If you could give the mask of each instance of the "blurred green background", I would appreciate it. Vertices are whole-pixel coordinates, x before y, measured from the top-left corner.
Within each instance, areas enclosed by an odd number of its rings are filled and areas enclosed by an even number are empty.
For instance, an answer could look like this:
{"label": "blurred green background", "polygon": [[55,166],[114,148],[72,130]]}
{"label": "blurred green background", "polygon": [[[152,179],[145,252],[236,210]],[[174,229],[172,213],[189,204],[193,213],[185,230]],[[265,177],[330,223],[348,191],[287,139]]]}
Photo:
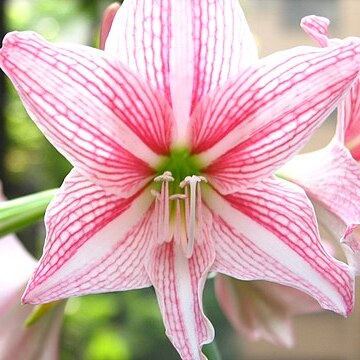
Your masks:
{"label": "blurred green background", "polygon": [[[61,342],[61,360],[119,360],[180,359],[166,337],[164,328],[153,289],[135,291],[88,296],[71,299],[67,304]],[[27,115],[11,83],[1,74],[0,92],[0,179],[2,179],[6,196],[11,198],[59,186],[71,167],[67,161],[50,145]],[[59,1],[37,0],[10,0],[1,2],[0,21],[1,39],[6,32],[13,30],[31,30],[41,33],[48,41],[64,41],[97,46],[99,29],[102,13],[110,1],[65,0]],[[213,292],[213,280],[207,282],[205,298],[207,313],[217,330],[217,337],[224,349],[224,359],[238,359],[234,346],[230,347],[230,337],[234,334],[219,310]],[[44,236],[43,224],[39,223],[18,234],[28,250],[38,258],[40,257]]]}

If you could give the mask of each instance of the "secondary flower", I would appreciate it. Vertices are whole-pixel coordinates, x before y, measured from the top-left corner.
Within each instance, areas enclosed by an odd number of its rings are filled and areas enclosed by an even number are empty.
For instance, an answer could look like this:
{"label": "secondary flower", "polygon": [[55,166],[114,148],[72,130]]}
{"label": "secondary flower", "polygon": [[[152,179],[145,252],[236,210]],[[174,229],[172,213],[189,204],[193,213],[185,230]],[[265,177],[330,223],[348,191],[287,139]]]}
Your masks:
{"label": "secondary flower", "polygon": [[25,359],[54,360],[58,358],[58,348],[59,336],[63,312],[63,305],[59,305],[51,310],[34,324],[28,327],[24,325],[26,321],[34,310],[34,305],[21,305],[21,296],[30,277],[36,265],[36,260],[30,256],[13,234],[0,238],[0,354],[1,360]]}
{"label": "secondary flower", "polygon": [[5,38],[0,54],[0,65],[14,83],[30,115],[47,137],[75,165],[46,213],[47,236],[43,255],[23,297],[25,303],[41,303],[76,295],[154,286],[169,338],[184,359],[204,359],[200,347],[213,339],[213,329],[202,310],[202,292],[208,272],[213,270],[244,280],[263,279],[295,287],[310,294],[324,307],[345,314],[352,310],[353,302],[353,278],[348,266],[330,257],[321,247],[313,209],[303,191],[296,186],[273,176],[273,172],[296,152],[333,109],[358,73],[360,42],[356,39],[346,40],[331,48],[298,47],[258,60],[254,42],[237,0],[125,1],[115,17],[104,51],[81,46],[48,43],[34,33],[11,33]]}
{"label": "secondary flower", "polygon": [[[358,162],[360,151],[360,119],[359,107],[360,103],[359,90],[360,82],[357,78],[343,101],[339,104],[336,134],[328,146],[318,151],[297,156],[288,163],[280,172],[283,176],[303,187],[313,202],[317,211],[319,221],[336,240],[341,239],[349,262],[360,273],[360,239],[353,231],[360,222],[360,166]],[[329,20],[325,18],[316,16],[308,16],[303,19],[301,24],[303,28],[320,46],[327,47],[337,46],[340,40],[328,38],[328,30]]]}
{"label": "secondary flower", "polygon": [[217,297],[222,309],[230,322],[237,331],[248,339],[253,341],[263,339],[275,344],[289,347],[294,344],[294,340],[292,324],[292,318],[296,315],[319,311],[321,310],[319,304],[311,297],[305,293],[296,289],[282,285],[263,281],[253,281],[249,282],[236,280],[222,275],[218,275],[215,280],[215,286]]}

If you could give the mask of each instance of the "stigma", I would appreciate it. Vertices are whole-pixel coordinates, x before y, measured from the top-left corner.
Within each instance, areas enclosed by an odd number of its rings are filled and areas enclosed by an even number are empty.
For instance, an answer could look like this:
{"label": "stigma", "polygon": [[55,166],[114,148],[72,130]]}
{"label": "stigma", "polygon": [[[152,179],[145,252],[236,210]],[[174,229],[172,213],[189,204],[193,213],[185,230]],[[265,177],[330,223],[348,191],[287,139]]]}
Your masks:
{"label": "stigma", "polygon": [[206,177],[194,175],[185,177],[178,185],[174,184],[170,185],[175,180],[170,171],[165,171],[163,174],[154,178],[154,182],[161,183],[159,191],[153,189],[151,192],[155,199],[154,212],[154,230],[156,241],[160,244],[172,241],[181,246],[184,254],[188,259],[192,256],[194,249],[195,242],[202,243],[202,207],[201,184],[207,182]]}

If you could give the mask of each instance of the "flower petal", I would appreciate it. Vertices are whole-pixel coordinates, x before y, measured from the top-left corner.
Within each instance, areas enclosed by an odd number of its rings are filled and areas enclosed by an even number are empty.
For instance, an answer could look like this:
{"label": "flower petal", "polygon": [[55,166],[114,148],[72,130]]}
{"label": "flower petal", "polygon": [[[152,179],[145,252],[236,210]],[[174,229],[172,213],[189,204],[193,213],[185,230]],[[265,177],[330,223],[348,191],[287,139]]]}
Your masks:
{"label": "flower petal", "polygon": [[20,287],[23,287],[30,276],[35,267],[36,263],[35,259],[26,251],[18,239],[13,235],[7,235],[7,236],[0,238],[0,316],[11,306],[19,291]]}
{"label": "flower petal", "polygon": [[16,359],[27,360],[54,360],[59,358],[59,343],[62,321],[64,312],[65,302],[58,304],[41,317],[36,323],[29,327],[25,327],[24,324],[34,309],[34,306],[28,305],[21,305],[20,300],[22,291],[25,285],[25,282],[20,290],[19,288],[16,295],[16,302],[12,302],[12,307],[4,314],[0,314],[0,352],[2,360],[12,360]]}
{"label": "flower petal", "polygon": [[329,211],[338,217],[349,227],[360,224],[360,166],[352,157],[348,150],[334,138],[329,145],[319,151],[299,155],[295,157],[284,166],[280,171],[284,177],[302,187],[310,198],[323,206]]}
{"label": "flower petal", "polygon": [[164,0],[160,1],[134,0],[124,2],[116,16],[105,47],[105,51],[115,55],[132,69],[146,76],[153,86],[161,90],[173,108],[176,118],[179,139],[183,141],[189,116],[199,100],[208,92],[252,63],[257,60],[257,52],[255,44],[242,11],[237,0],[218,0],[209,2],[208,0]]}
{"label": "flower petal", "polygon": [[172,111],[163,96],[114,59],[99,50],[81,46],[61,45],[51,45],[34,33],[9,33],[4,40],[0,55],[0,65],[13,81],[30,115],[49,139],[78,169],[84,175],[106,189],[124,197],[134,194],[147,182],[150,172],[148,164],[153,165],[159,161],[159,154],[165,153],[169,150],[172,128]]}
{"label": "flower petal", "polygon": [[300,26],[319,46],[324,47],[329,46],[328,29],[330,22],[327,18],[314,15],[310,15],[302,18]]}
{"label": "flower petal", "polygon": [[340,107],[339,105],[338,114],[337,135],[340,140],[345,142],[346,146],[351,152],[352,155],[355,160],[360,161],[360,82],[358,78],[354,83],[348,95],[344,98],[343,102]]}
{"label": "flower petal", "polygon": [[360,44],[358,40],[351,39],[331,48],[321,48],[301,47],[275,54],[264,59],[259,67],[250,69],[237,78],[230,81],[202,100],[193,115],[191,122],[193,151],[197,153],[204,152],[198,156],[202,162],[208,164],[215,161],[208,170],[221,192],[230,192],[238,186],[243,186],[257,179],[264,178],[281,165],[296,152],[336,106],[340,98],[349,87],[358,74],[360,57]]}
{"label": "flower petal", "polygon": [[115,2],[111,4],[105,9],[100,30],[99,47],[99,48],[103,50],[105,46],[106,40],[108,36],[114,19],[116,14],[120,7],[120,4]]}
{"label": "flower petal", "polygon": [[206,359],[201,351],[202,345],[211,342],[214,336],[214,331],[212,326],[203,313],[202,300],[202,294],[208,272],[214,260],[214,246],[207,235],[201,244],[195,243],[193,255],[189,259],[184,256],[183,250],[180,245],[174,243],[174,241],[158,246],[154,249],[147,265],[149,276],[156,292],[160,308],[164,321],[167,335],[181,356],[182,360],[191,360]]}
{"label": "flower petal", "polygon": [[122,199],[110,194],[106,193],[100,188],[87,181],[84,177],[73,170],[68,176],[58,194],[49,206],[45,218],[47,233],[44,249],[44,253],[36,270],[26,289],[23,299],[24,303],[39,303],[48,302],[75,295],[140,288],[151,285],[142,262],[147,250],[152,228],[150,221],[149,208],[153,202],[149,191],[129,199]]}
{"label": "flower petal", "polygon": [[[333,245],[332,248],[333,252],[339,256],[345,255],[347,262],[351,268],[355,271],[356,275],[360,275],[360,234],[358,229],[356,229],[356,225],[347,225],[339,216],[328,210],[325,206],[314,199],[312,201],[320,227],[320,229],[329,241],[329,245]],[[339,245],[341,245],[341,249],[339,249]],[[340,253],[342,249],[343,254]]]}
{"label": "flower petal", "polygon": [[216,257],[213,268],[217,271],[242,280],[266,280],[294,287],[309,294],[317,300],[323,308],[332,310],[347,315],[353,308],[353,277],[348,266],[332,258],[325,252],[320,243],[315,215],[312,207],[302,190],[295,185],[275,179],[267,179],[243,191],[223,197],[208,188],[204,197],[214,216],[214,233],[216,237]]}
{"label": "flower petal", "polygon": [[215,288],[218,299],[222,309],[230,322],[238,332],[250,340],[257,340],[264,339],[277,345],[291,347],[294,343],[292,324],[291,318],[296,314],[313,312],[322,310],[315,300],[305,293],[293,288],[282,285],[264,281],[244,281],[236,280],[227,276],[217,275],[215,279]]}

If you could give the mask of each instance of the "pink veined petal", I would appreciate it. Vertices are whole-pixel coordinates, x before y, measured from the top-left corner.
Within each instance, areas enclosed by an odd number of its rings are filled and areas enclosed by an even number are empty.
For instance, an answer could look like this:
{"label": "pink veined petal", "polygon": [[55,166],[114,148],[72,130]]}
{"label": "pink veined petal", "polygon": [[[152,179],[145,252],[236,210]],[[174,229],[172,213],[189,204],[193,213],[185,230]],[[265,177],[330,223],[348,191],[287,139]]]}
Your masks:
{"label": "pink veined petal", "polygon": [[326,47],[329,45],[328,30],[330,22],[327,18],[314,15],[310,15],[302,18],[300,26],[318,45],[322,47]]}
{"label": "pink veined petal", "polygon": [[93,293],[124,290],[146,287],[151,285],[145,270],[143,262],[151,236],[152,228],[150,219],[152,198],[149,192],[144,192],[131,198],[123,199],[111,194],[105,193],[102,189],[86,180],[83,176],[73,170],[65,180],[58,194],[48,207],[45,218],[47,233],[43,255],[36,270],[29,283],[23,297],[23,303],[39,303],[48,302],[72,296]]}
{"label": "pink veined petal", "polygon": [[347,265],[332,258],[325,252],[320,243],[315,215],[311,204],[302,190],[293,184],[270,178],[242,191],[223,197],[212,190],[206,188],[206,202],[213,213],[216,254],[213,270],[243,280],[266,280],[293,287],[305,292],[315,298],[323,308],[332,310],[342,314],[347,314],[353,309],[353,275]]}
{"label": "pink veined petal", "polygon": [[301,47],[278,53],[263,59],[259,67],[249,69],[236,79],[231,80],[203,99],[194,112],[191,122],[193,152],[200,153],[199,158],[203,163],[211,164],[207,171],[220,192],[228,193],[236,190],[237,186],[246,186],[254,181],[268,176],[301,148],[309,137],[327,117],[356,77],[359,69],[360,47],[358,40],[347,40],[334,47],[321,49],[308,47]]}
{"label": "pink veined petal", "polygon": [[117,56],[134,71],[138,71],[148,79],[152,85],[162,91],[173,108],[178,129],[178,140],[185,143],[186,127],[190,114],[200,99],[207,93],[257,60],[257,50],[245,18],[237,0],[217,0],[209,2],[208,0],[162,0],[158,1],[138,0],[126,1],[122,5],[116,16],[105,47],[105,51]]}
{"label": "pink veined petal", "polygon": [[264,281],[242,281],[218,274],[215,279],[215,286],[216,294],[222,309],[230,322],[238,332],[250,340],[254,341],[264,339],[277,345],[290,347],[294,344],[294,340],[292,324],[292,317],[298,314],[307,313],[321,310],[320,306],[315,300],[305,293],[293,288],[282,285]]}
{"label": "pink veined petal", "polygon": [[211,342],[214,336],[214,331],[211,324],[204,314],[202,304],[202,295],[207,275],[215,257],[213,244],[206,229],[201,243],[195,242],[193,256],[186,258],[180,245],[174,243],[174,241],[157,246],[152,251],[147,263],[148,274],[155,289],[161,311],[164,321],[167,335],[181,356],[182,360],[195,360],[206,359],[201,350],[202,345]]}
{"label": "pink veined petal", "polygon": [[318,151],[299,155],[295,157],[282,168],[279,172],[287,179],[297,184],[305,190],[310,199],[315,200],[343,221],[347,227],[352,227],[360,223],[360,166],[352,157],[348,150],[335,138],[328,146]]}
{"label": "pink veined petal", "polygon": [[[0,316],[13,304],[18,294],[20,287],[23,287],[30,276],[35,267],[36,263],[35,259],[25,250],[17,238],[13,235],[7,235],[7,236],[0,238]],[[20,304],[20,296],[18,300]]]}
{"label": "pink veined petal", "polygon": [[9,33],[4,40],[0,55],[0,65],[14,83],[30,115],[49,139],[75,166],[83,175],[110,191],[123,197],[132,195],[147,183],[151,173],[149,165],[157,164],[160,154],[167,153],[170,145],[173,121],[171,109],[164,97],[117,60],[99,50],[81,46],[59,45],[51,45],[33,32]]}

